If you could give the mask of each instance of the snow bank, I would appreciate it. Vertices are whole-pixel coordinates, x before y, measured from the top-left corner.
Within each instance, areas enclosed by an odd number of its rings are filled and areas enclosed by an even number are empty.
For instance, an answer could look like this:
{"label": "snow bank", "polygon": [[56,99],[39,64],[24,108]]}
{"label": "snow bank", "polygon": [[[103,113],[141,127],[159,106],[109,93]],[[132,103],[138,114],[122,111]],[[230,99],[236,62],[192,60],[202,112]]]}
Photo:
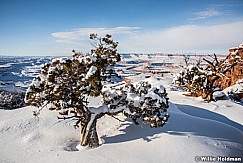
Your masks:
{"label": "snow bank", "polygon": [[[58,122],[55,118],[55,112],[51,112],[43,109],[42,116],[38,119],[33,118],[31,112],[36,109],[32,107],[27,107],[13,111],[6,111],[0,110],[0,137],[0,146],[5,147],[0,149],[0,162],[54,162],[80,162],[81,159],[84,162],[141,162],[166,162],[194,162],[195,156],[203,156],[207,155],[214,156],[230,156],[232,153],[239,157],[243,149],[242,142],[242,132],[228,125],[218,121],[202,118],[184,113],[178,109],[176,105],[171,104],[169,110],[171,117],[170,122],[162,128],[152,129],[147,125],[143,124],[141,128],[128,122],[120,122],[110,117],[105,117],[99,120],[97,127],[99,132],[105,144],[98,148],[93,150],[84,148],[79,151],[76,147],[79,143],[79,131],[73,129],[71,122],[63,121]],[[121,115],[119,118],[124,119]]]}
{"label": "snow bank", "polygon": [[[243,131],[242,127],[243,123],[243,106],[228,100],[206,103],[199,98],[186,97],[182,96],[180,92],[171,91],[166,89],[171,102],[168,111],[170,115],[170,119],[164,127],[151,129],[148,125],[142,123],[141,126],[137,126],[126,120],[122,114],[117,117],[124,122],[120,122],[112,117],[106,116],[98,120],[97,125],[98,133],[102,140],[105,144],[95,149],[82,148],[78,151],[77,146],[80,142],[80,133],[79,129],[74,130],[72,121],[58,121],[56,112],[51,112],[44,108],[39,118],[34,118],[31,113],[37,109],[33,107],[26,107],[14,110],[0,110],[0,162],[36,162],[50,162],[54,163],[69,162],[125,162],[129,163],[138,162],[186,162],[195,162],[195,156],[242,156],[243,150]],[[146,74],[135,75],[128,77],[133,82],[137,82],[141,80],[147,81],[163,93],[164,87],[158,85],[164,85],[167,89],[172,79],[168,77],[158,78],[146,78]],[[99,98],[90,98],[89,103],[90,107],[102,105]],[[136,99],[132,94],[131,98]]]}

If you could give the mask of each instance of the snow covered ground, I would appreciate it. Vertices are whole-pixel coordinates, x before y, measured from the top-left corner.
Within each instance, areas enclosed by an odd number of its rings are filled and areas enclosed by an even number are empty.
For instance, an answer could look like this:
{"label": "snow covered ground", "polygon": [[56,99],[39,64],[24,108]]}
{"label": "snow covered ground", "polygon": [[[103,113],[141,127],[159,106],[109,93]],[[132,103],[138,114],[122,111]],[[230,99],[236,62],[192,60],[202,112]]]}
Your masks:
{"label": "snow covered ground", "polygon": [[[168,122],[163,128],[151,128],[145,124],[137,126],[130,121],[121,122],[108,116],[100,119],[97,124],[98,129],[98,133],[101,138],[102,145],[95,149],[86,148],[80,149],[76,148],[80,141],[80,133],[79,129],[74,130],[72,121],[59,121],[56,117],[58,112],[52,112],[44,109],[38,119],[32,116],[32,112],[37,109],[33,107],[25,107],[13,110],[0,110],[0,162],[32,162],[39,163],[46,162],[130,162],[184,162],[186,163],[199,161],[197,156],[228,157],[239,157],[243,158],[243,106],[228,100],[223,100],[208,103],[199,98],[195,98],[183,96],[181,92],[170,90],[170,84],[173,77],[169,74],[162,77],[157,76],[160,80],[160,84],[164,85],[167,90],[170,101],[170,107],[168,110],[170,117]],[[137,75],[130,70],[130,75],[126,77],[133,82],[139,81],[149,77],[149,75],[144,73]],[[152,57],[143,59],[144,60],[149,59],[154,62],[159,60]],[[93,99],[92,104],[97,106],[100,102]],[[137,60],[137,56],[132,56],[128,61]],[[146,66],[146,62],[137,63],[141,67]],[[119,119],[126,120],[124,116],[120,114]],[[165,58],[171,61],[181,62],[176,59],[171,59]]]}

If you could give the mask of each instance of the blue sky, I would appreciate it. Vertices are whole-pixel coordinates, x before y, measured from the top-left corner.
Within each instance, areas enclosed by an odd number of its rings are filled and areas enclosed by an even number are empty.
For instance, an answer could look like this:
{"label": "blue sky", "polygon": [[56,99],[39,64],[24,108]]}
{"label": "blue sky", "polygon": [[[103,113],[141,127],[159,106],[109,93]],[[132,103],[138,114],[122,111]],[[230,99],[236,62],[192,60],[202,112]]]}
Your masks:
{"label": "blue sky", "polygon": [[243,0],[167,0],[101,0],[103,1],[94,0],[0,0],[0,55],[57,55],[70,55],[72,49],[87,52],[90,50],[89,34],[93,32],[98,33],[101,37],[108,33],[112,34],[114,40],[119,42],[119,53],[125,53],[131,52],[140,53],[154,53],[158,52],[171,53],[228,53],[228,48],[238,45],[243,42]]}

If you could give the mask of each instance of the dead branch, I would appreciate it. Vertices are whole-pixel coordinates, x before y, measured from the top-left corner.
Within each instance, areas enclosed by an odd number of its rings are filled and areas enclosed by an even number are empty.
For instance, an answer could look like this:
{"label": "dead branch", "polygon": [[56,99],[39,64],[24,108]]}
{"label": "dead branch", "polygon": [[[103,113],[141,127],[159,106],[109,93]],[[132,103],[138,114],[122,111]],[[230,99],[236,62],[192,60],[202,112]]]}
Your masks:
{"label": "dead branch", "polygon": [[187,68],[189,64],[190,55],[183,55],[183,59],[186,65]]}

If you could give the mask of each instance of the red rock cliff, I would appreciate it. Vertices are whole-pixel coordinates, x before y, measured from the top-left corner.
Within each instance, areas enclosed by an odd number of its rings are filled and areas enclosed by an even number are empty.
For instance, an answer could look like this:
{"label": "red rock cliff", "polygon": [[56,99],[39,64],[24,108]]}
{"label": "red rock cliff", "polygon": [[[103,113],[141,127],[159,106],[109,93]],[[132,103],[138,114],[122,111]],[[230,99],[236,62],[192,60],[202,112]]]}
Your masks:
{"label": "red rock cliff", "polygon": [[227,77],[220,79],[218,79],[215,84],[216,85],[217,85],[222,89],[224,89],[230,86],[235,84],[237,80],[238,80],[243,78],[243,44],[239,44],[241,45],[238,47],[230,48],[229,51],[230,52],[226,59],[222,60],[220,64],[220,68],[223,70],[227,68],[228,66],[234,64],[232,63],[237,63],[236,65],[232,67],[229,71],[227,71],[225,75]]}

